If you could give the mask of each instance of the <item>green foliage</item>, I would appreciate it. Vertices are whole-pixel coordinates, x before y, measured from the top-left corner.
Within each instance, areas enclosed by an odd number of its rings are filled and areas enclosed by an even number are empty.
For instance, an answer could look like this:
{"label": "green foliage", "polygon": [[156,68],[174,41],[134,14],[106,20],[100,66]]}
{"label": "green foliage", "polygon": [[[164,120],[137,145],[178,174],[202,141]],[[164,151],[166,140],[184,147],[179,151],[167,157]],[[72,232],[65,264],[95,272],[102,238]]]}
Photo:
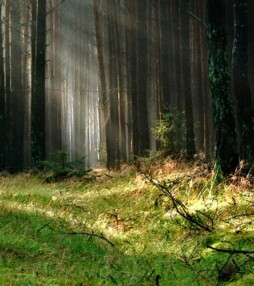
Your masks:
{"label": "green foliage", "polygon": [[[103,170],[97,170],[88,175],[95,178],[85,185],[83,180],[67,180],[48,185],[31,174],[20,174],[16,176],[0,176],[1,219],[0,224],[0,285],[102,285],[109,286],[114,285],[139,286],[158,285],[186,286],[237,285],[253,285],[253,276],[254,258],[253,254],[219,252],[208,247],[225,250],[253,250],[253,219],[254,211],[251,205],[253,190],[253,186],[246,185],[241,178],[215,184],[212,174],[198,176],[200,172],[183,164],[178,164],[171,167],[167,164],[156,169],[149,169],[158,181],[169,187],[172,194],[181,208],[188,211],[188,217],[201,218],[202,223],[213,225],[211,232],[194,228],[176,210],[176,206],[155,187],[151,185],[138,174],[127,172],[116,173]],[[106,240],[100,239],[102,235],[116,246],[112,247]],[[99,234],[100,237],[88,234]]]}
{"label": "green foliage", "polygon": [[175,155],[179,155],[185,148],[185,129],[184,112],[180,111],[175,108],[173,108],[161,114],[161,119],[157,120],[156,126],[154,132],[156,139],[162,143],[162,147],[168,154]]}
{"label": "green foliage", "polygon": [[37,169],[46,173],[50,171],[52,172],[52,174],[46,176],[45,181],[50,182],[60,180],[68,177],[72,177],[74,176],[79,177],[84,175],[91,171],[90,169],[85,169],[84,166],[84,157],[78,160],[71,161],[69,158],[69,153],[63,150],[60,150],[56,152],[51,154],[52,156],[52,161],[40,161],[37,165]]}

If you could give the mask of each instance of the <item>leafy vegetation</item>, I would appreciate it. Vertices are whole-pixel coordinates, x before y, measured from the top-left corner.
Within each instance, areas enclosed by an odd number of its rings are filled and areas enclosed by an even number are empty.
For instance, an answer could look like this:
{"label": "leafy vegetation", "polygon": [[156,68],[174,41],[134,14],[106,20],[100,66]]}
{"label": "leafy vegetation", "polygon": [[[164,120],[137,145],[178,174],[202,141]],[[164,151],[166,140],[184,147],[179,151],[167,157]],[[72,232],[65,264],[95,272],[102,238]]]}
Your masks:
{"label": "leafy vegetation", "polygon": [[175,108],[172,108],[161,114],[161,119],[157,120],[156,126],[154,130],[155,137],[161,142],[163,150],[168,154],[174,155],[178,157],[185,148],[185,129],[184,112],[180,111]]}
{"label": "leafy vegetation", "polygon": [[[95,170],[81,177],[47,183],[33,174],[22,174],[13,176],[3,173],[0,177],[1,218],[0,223],[0,285],[162,285],[205,285],[252,285],[254,281],[253,226],[254,209],[253,204],[253,181],[237,174],[218,184],[214,179],[216,176],[204,167],[185,165],[167,159],[164,164],[160,163],[148,166],[141,164],[138,173],[133,167],[125,166],[119,173],[110,173],[104,170]],[[199,225],[208,226],[210,231],[197,226],[190,218],[194,218]]]}
{"label": "leafy vegetation", "polygon": [[90,169],[86,169],[84,168],[85,164],[84,162],[84,158],[77,160],[72,161],[70,160],[68,152],[67,152],[63,150],[60,150],[52,154],[52,159],[51,161],[45,160],[47,161],[41,161],[36,165],[37,169],[47,175],[44,176],[46,182],[51,182],[64,179],[64,178],[77,177],[83,176],[91,171]]}

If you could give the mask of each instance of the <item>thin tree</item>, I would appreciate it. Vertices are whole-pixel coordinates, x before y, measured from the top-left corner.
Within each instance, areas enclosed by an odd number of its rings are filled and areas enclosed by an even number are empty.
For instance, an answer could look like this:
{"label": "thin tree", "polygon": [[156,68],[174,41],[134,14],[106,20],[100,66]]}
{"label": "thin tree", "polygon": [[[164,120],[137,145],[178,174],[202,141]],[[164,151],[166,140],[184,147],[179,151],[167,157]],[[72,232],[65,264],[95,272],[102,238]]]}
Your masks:
{"label": "thin tree", "polygon": [[[109,121],[109,103],[107,91],[106,75],[105,68],[105,63],[103,45],[102,26],[101,15],[103,7],[103,3],[99,0],[93,0],[94,15],[94,19],[96,39],[97,52],[98,56],[98,60],[100,80],[100,106],[102,113],[103,123],[101,124],[105,126],[106,148],[107,157],[108,156],[110,156],[110,141],[111,139]],[[107,160],[107,167],[111,167],[109,163],[109,160]]]}
{"label": "thin tree", "polygon": [[10,58],[11,54],[10,53],[10,6],[10,0],[6,0],[5,3],[5,7],[4,11],[5,15],[4,28],[4,37],[5,37],[4,41],[5,45],[4,47],[5,53],[4,52],[5,62],[5,115],[6,113],[5,120],[5,130],[6,152],[6,166],[8,170],[10,166],[10,159],[9,161],[10,153],[10,118],[11,112],[10,107],[11,95],[10,97],[11,89],[11,75]]}
{"label": "thin tree", "polygon": [[117,66],[117,43],[120,39],[116,37],[116,4],[115,0],[112,0],[108,5],[108,50],[109,54],[108,65],[109,71],[108,69],[109,85],[109,94],[110,116],[109,120],[111,137],[110,142],[108,157],[108,165],[112,168],[118,168],[119,166],[120,153],[119,144],[119,116],[118,99]]}
{"label": "thin tree", "polygon": [[133,93],[132,99],[133,111],[133,145],[134,155],[141,156],[145,156],[150,146],[149,141],[147,106],[147,62],[148,56],[147,33],[147,0],[139,0],[136,5],[137,25],[136,30],[137,32],[136,37],[137,44],[136,49],[137,47],[136,59],[135,57],[137,71],[136,78],[137,84],[137,89],[136,98]]}
{"label": "thin tree", "polygon": [[10,59],[11,69],[11,90],[10,97],[11,95],[10,106],[11,113],[10,116],[10,154],[9,158],[11,171],[15,172],[23,169],[23,152],[24,130],[24,99],[22,71],[22,60],[21,29],[21,25],[20,21],[21,11],[20,1],[11,0],[10,13],[11,11],[11,55]]}
{"label": "thin tree", "polygon": [[184,87],[183,87],[185,107],[186,132],[186,150],[187,160],[191,160],[196,152],[195,147],[194,123],[193,112],[193,106],[191,88],[191,81],[190,44],[190,18],[187,13],[189,5],[189,0],[182,0],[181,5],[181,33],[182,31],[181,38],[181,56],[182,78]]}
{"label": "thin tree", "polygon": [[[35,44],[36,42],[34,59],[31,59],[35,61],[33,67],[32,73],[34,73],[32,85],[32,117],[31,127],[32,139],[32,146],[31,150],[32,156],[32,162],[35,163],[45,159],[45,65],[46,43],[46,0],[39,0],[37,5],[37,9],[36,30],[36,40],[31,43]],[[32,51],[35,49],[32,47]]]}
{"label": "thin tree", "polygon": [[[5,97],[4,74],[4,69],[3,48],[3,39],[2,32],[1,30],[0,32],[0,170],[1,170],[5,169],[6,165],[6,131],[5,127],[6,115],[6,111],[5,104],[6,106]],[[0,17],[2,23],[2,1],[0,1]],[[0,29],[2,30],[2,24],[0,24]]]}

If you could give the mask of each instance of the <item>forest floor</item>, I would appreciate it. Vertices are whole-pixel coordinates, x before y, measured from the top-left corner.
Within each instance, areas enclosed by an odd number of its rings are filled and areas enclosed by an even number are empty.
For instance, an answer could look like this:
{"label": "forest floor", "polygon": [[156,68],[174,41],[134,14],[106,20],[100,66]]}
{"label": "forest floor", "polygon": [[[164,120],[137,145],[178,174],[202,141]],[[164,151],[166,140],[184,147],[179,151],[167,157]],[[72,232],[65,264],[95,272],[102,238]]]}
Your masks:
{"label": "forest floor", "polygon": [[52,286],[75,285],[79,286],[100,285],[159,285],[163,286],[218,285],[254,285],[254,188],[250,179],[236,174],[225,181],[217,183],[213,172],[203,165],[190,166],[166,160],[161,164],[142,164],[138,173],[134,167],[126,166],[119,172],[109,172],[105,170],[95,170],[82,177],[47,183],[43,179],[43,175],[26,173],[13,176],[5,173],[0,174],[0,285],[35,285]]}

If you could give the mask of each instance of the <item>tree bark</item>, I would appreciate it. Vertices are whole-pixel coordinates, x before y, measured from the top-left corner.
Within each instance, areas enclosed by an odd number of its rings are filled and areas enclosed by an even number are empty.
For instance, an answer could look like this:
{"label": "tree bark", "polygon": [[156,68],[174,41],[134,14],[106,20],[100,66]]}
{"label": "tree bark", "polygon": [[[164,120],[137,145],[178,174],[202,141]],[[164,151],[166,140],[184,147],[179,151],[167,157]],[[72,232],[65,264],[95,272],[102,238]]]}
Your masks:
{"label": "tree bark", "polygon": [[19,171],[23,169],[23,151],[24,129],[24,96],[22,80],[22,58],[21,37],[21,33],[19,32],[21,28],[20,17],[20,1],[13,0],[10,2],[11,6],[11,59],[11,94],[10,108],[11,112],[10,121],[10,130],[11,128],[10,137],[10,169],[13,173]]}
{"label": "tree bark", "polygon": [[234,94],[236,99],[237,105],[237,113],[239,132],[239,139],[240,159],[247,160],[254,160],[253,127],[253,121],[251,93],[248,76],[248,9],[246,0],[233,0],[234,14],[234,38],[232,56],[232,64],[233,80]]}
{"label": "tree bark", "polygon": [[137,56],[136,60],[137,66],[137,96],[135,99],[133,96],[132,101],[133,105],[136,105],[137,110],[135,111],[133,109],[133,114],[136,112],[135,118],[137,122],[133,120],[133,125],[137,124],[138,128],[134,130],[139,133],[134,135],[137,139],[137,143],[133,141],[134,147],[134,155],[141,156],[146,155],[148,150],[150,146],[149,141],[148,122],[147,111],[147,80],[146,82],[147,74],[147,61],[148,57],[147,34],[147,0],[139,0],[137,3]]}
{"label": "tree bark", "polygon": [[193,102],[191,90],[191,79],[190,56],[190,30],[189,15],[186,13],[189,9],[189,0],[182,0],[181,5],[181,31],[182,35],[181,42],[181,62],[183,82],[184,86],[183,89],[185,106],[186,138],[186,154],[187,160],[192,160],[196,151],[195,146],[194,125],[193,110]]}
{"label": "tree bark", "polygon": [[216,151],[215,155],[217,163],[218,169],[222,171],[223,175],[228,175],[233,172],[234,172],[239,162],[237,146],[236,131],[232,105],[232,99],[231,88],[227,55],[227,41],[225,27],[225,4],[224,0],[219,0],[215,2],[214,0],[208,0],[207,4],[208,12],[209,32],[208,30],[209,48],[210,53],[209,58],[209,76],[211,88],[212,100],[214,116],[214,120],[216,131]]}
{"label": "tree bark", "polygon": [[37,8],[37,17],[36,38],[35,63],[34,78],[32,92],[32,120],[31,124],[32,142],[32,146],[31,150],[32,156],[32,163],[36,164],[35,163],[39,161],[45,160],[45,101],[45,65],[46,43],[46,0],[39,0]]}
{"label": "tree bark", "polygon": [[[3,37],[1,32],[0,35],[0,171],[4,170],[6,167],[7,154],[6,153],[6,107],[5,96],[4,75],[4,68],[3,47]],[[2,14],[2,1],[0,1],[0,15],[1,23],[3,19]],[[1,27],[3,25],[1,24],[0,24]]]}

